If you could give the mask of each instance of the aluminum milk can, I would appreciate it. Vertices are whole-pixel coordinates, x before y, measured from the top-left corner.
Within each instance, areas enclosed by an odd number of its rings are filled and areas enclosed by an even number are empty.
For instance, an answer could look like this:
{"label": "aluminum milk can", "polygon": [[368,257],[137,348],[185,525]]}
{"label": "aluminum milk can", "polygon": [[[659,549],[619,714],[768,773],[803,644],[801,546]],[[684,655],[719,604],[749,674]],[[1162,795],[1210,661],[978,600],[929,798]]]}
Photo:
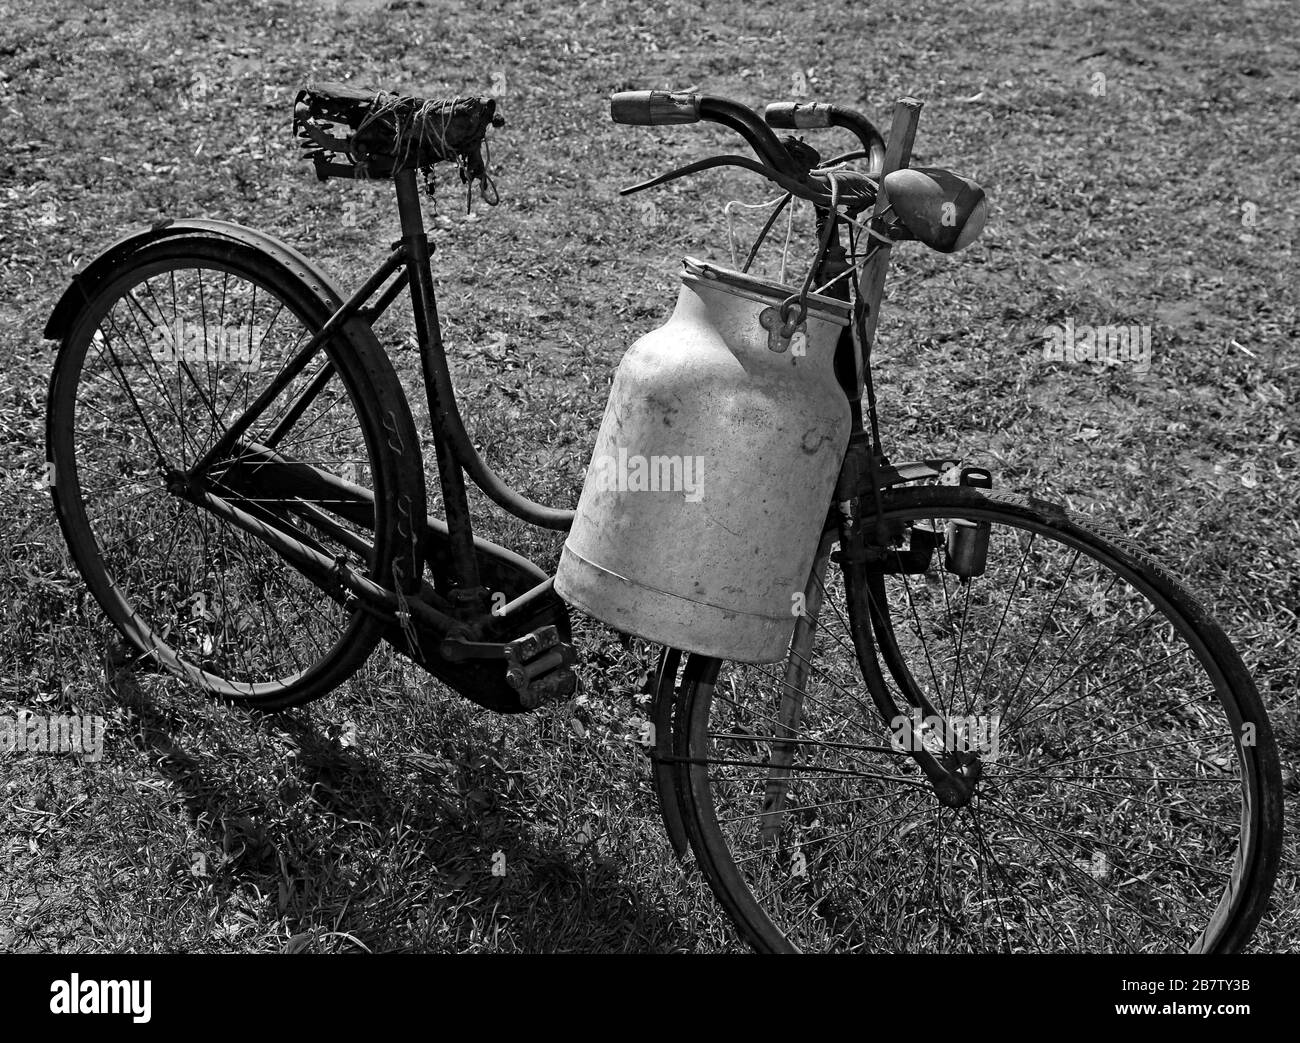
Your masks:
{"label": "aluminum milk can", "polygon": [[796,290],[687,257],[677,306],[666,324],[636,341],[618,367],[555,582],[556,591],[573,606],[617,629],[657,643],[722,658],[759,663],[784,659],[795,623],[795,595],[805,588],[851,428],[849,404],[832,371],[836,342],[851,313],[847,303],[811,294],[804,322],[786,339],[778,309]]}

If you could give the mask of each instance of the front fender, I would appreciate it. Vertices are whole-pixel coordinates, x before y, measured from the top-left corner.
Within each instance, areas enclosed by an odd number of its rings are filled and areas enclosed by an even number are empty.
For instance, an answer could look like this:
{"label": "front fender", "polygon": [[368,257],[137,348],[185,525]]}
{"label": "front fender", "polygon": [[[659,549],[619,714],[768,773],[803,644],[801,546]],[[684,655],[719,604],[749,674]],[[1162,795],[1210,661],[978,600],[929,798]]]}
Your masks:
{"label": "front fender", "polygon": [[340,294],[327,277],[300,253],[272,236],[231,222],[206,219],[164,219],[145,229],[130,233],[115,241],[74,276],[52,311],[43,333],[46,339],[63,341],[76,317],[93,297],[97,289],[144,247],[167,238],[200,237],[226,239],[262,250],[308,277],[314,289],[321,292],[323,304],[332,309],[337,308],[342,300]]}
{"label": "front fender", "polygon": [[683,654],[679,649],[663,648],[656,672],[650,722],[653,728],[651,754],[655,787],[661,813],[670,842],[678,859],[685,857],[689,844],[678,786],[680,772],[674,753],[677,730],[685,725],[679,719],[677,672]]}

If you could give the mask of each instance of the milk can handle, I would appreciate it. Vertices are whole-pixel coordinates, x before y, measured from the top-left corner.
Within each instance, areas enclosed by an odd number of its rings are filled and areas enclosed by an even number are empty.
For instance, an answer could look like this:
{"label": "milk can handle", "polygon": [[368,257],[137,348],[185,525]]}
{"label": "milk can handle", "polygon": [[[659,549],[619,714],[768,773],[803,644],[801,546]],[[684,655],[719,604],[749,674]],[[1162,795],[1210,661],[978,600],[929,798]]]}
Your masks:
{"label": "milk can handle", "polygon": [[[822,263],[836,225],[836,218],[838,213],[839,185],[838,178],[834,172],[828,172],[826,176],[830,182],[831,196],[830,214],[823,227],[817,252],[809,269],[800,292],[786,299],[780,306],[779,314],[783,324],[780,330],[781,337],[790,338],[807,317],[808,301],[815,275]],[[797,303],[799,309],[797,317],[792,319],[789,314]]]}

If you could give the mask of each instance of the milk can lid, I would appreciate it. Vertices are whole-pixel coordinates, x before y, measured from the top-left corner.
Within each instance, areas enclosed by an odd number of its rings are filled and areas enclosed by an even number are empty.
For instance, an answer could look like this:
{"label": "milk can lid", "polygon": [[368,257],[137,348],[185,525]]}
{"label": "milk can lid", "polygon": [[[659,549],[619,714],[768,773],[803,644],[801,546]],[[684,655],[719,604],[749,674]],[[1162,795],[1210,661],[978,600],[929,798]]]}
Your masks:
{"label": "milk can lid", "polygon": [[[725,291],[760,302],[777,304],[800,292],[800,288],[717,265],[688,256],[683,261],[682,280],[687,283],[705,281]],[[848,302],[811,292],[808,297],[809,311],[817,313],[820,318],[842,325],[847,325],[851,314],[851,306]]]}

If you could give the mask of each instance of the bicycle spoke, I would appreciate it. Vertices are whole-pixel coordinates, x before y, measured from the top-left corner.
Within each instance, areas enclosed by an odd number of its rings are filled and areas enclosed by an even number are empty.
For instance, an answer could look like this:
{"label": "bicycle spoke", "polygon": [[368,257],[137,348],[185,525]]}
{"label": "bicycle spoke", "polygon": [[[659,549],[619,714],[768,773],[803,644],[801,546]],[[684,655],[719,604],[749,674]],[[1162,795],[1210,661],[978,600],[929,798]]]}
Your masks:
{"label": "bicycle spoke", "polygon": [[[1046,526],[1021,528],[984,521],[973,508],[974,524],[989,525],[986,564],[978,576],[950,576],[944,558],[923,573],[904,554],[913,524],[940,534],[965,511],[924,511],[886,525],[890,565],[867,584],[864,601],[881,628],[878,682],[860,668],[844,583],[816,577],[822,604],[807,647],[792,648],[787,668],[730,665],[730,683],[705,702],[716,719],[706,728],[712,823],[696,827],[721,833],[709,858],[729,860],[747,887],[737,908],[762,908],[767,919],[742,920],[756,936],[786,938],[802,947],[907,951],[1142,951],[1212,946],[1227,919],[1215,911],[1239,900],[1248,783],[1220,688],[1210,681],[1180,618],[1083,542],[1055,540]],[[939,731],[929,721],[918,736],[946,770],[962,770],[969,797],[955,791],[943,801],[907,752],[875,739],[883,723],[873,708],[881,681],[886,695],[940,714]],[[795,760],[773,812],[768,751],[782,742]],[[802,706],[798,734],[779,740],[778,711],[786,692]],[[802,691],[789,692],[787,677],[801,678]]]}
{"label": "bicycle spoke", "polygon": [[[130,271],[101,297],[95,315],[69,350],[81,352],[75,385],[65,396],[67,438],[59,452],[65,479],[61,495],[74,498],[77,565],[101,578],[97,595],[140,654],[204,687],[257,701],[289,693],[316,668],[320,674],[315,691],[328,691],[332,663],[358,662],[377,638],[378,620],[349,608],[298,571],[260,538],[163,484],[162,477],[184,484],[187,469],[231,429],[227,419],[242,401],[243,409],[281,374],[284,361],[310,339],[324,319],[308,322],[279,288],[298,278],[273,265],[268,286],[222,260],[205,263],[165,260]],[[277,461],[239,444],[208,476],[208,487],[274,528],[295,533],[332,559],[356,561],[354,533],[370,548],[359,567],[371,570],[382,499],[376,490],[373,524],[354,512],[360,501],[319,486],[320,497],[306,500],[299,484],[278,495]],[[371,434],[361,422],[356,388],[363,366],[344,361],[327,372],[328,387],[277,432],[285,461],[329,475],[372,464]],[[295,377],[256,422],[270,431],[292,406],[303,378]],[[330,510],[346,504],[354,509],[326,525],[313,525],[312,509]],[[228,479],[241,464],[247,469],[234,482]],[[371,644],[347,639],[365,632]]]}

